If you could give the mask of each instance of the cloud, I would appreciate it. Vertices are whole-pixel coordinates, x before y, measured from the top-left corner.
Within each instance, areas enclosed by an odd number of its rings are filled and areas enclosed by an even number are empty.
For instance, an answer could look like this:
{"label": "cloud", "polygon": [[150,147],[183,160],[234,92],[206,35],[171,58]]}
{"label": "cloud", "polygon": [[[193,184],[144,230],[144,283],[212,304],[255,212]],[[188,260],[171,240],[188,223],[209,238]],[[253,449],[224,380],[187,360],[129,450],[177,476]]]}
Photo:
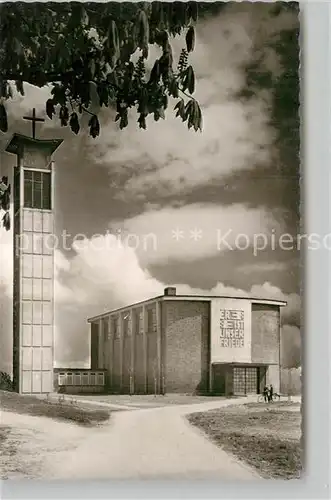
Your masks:
{"label": "cloud", "polygon": [[[111,253],[104,247],[97,249],[91,240],[87,240],[82,248],[76,248],[76,255],[66,262],[61,281],[65,295],[57,297],[58,307],[63,300],[67,302],[70,295],[71,310],[60,316],[57,324],[60,332],[58,338],[57,359],[66,359],[68,354],[68,359],[82,360],[86,358],[88,350],[88,329],[86,323],[87,317],[91,316],[162,294],[165,284],[151,276],[146,268],[142,267],[134,250],[130,248],[117,248]],[[212,289],[193,288],[184,283],[173,283],[179,294],[214,295],[223,295],[275,299],[288,301],[288,305],[282,311],[282,321],[284,325],[296,313],[299,319],[300,299],[296,294],[285,294],[278,288],[267,282],[259,285],[255,285],[249,290],[238,289],[219,283]],[[116,238],[108,235],[99,239],[99,245],[103,238]]]}
{"label": "cloud", "polygon": [[[166,120],[155,123],[149,118],[147,131],[138,130],[134,114],[127,129],[119,131],[117,125],[105,118],[100,138],[90,144],[90,156],[109,168],[110,182],[123,185],[116,196],[124,200],[149,196],[150,192],[155,191],[161,195],[186,192],[197,186],[206,185],[231,173],[246,169],[253,169],[269,163],[274,137],[273,130],[269,125],[269,98],[267,94],[246,103],[235,96],[244,84],[243,66],[252,59],[256,26],[246,12],[233,14],[230,7],[220,17],[201,24],[197,27],[197,37],[196,48],[191,57],[191,61],[196,73],[197,87],[196,96],[203,110],[204,129],[202,134],[189,131],[184,123],[174,116],[173,109],[168,109]],[[183,39],[175,39],[173,44],[176,57],[183,45]],[[171,102],[169,108],[173,108],[174,102]]]}
{"label": "cloud", "polygon": [[161,209],[151,209],[130,219],[119,222],[112,222],[110,226],[111,230],[116,233],[123,244],[132,245],[137,249],[137,254],[142,263],[147,264],[167,262],[174,260],[192,261],[219,254],[225,251],[237,248],[243,248],[247,245],[251,246],[253,253],[254,239],[264,236],[270,245],[272,235],[282,231],[281,224],[274,219],[272,214],[263,209],[248,209],[243,205],[237,204],[225,207],[213,204],[193,204],[180,207],[165,207]]}
{"label": "cloud", "polygon": [[[153,277],[146,268],[142,266],[134,249],[127,247],[118,247],[115,235],[109,235],[75,244],[75,256],[69,259],[61,250],[56,251],[56,278],[55,282],[56,292],[56,348],[55,352],[57,364],[67,364],[68,362],[80,365],[88,361],[89,343],[88,326],[86,322],[88,317],[162,294],[165,284]],[[286,295],[278,288],[267,282],[262,285],[255,285],[249,290],[241,290],[219,283],[212,289],[193,288],[184,283],[174,283],[179,293],[184,294],[222,295],[263,298],[273,298],[288,301],[288,305],[283,311],[283,320],[284,324],[297,315],[299,318],[300,298],[295,294]],[[10,273],[1,266],[2,285],[6,287],[7,303],[10,299],[11,281]],[[11,252],[10,245],[1,246],[2,256],[10,260]],[[115,245],[110,252],[104,240],[108,240]],[[2,322],[2,328],[7,328],[7,335],[12,322],[6,325]],[[8,343],[7,363],[10,355]]]}
{"label": "cloud", "polygon": [[40,112],[43,116],[45,112],[45,104],[47,99],[51,98],[51,92],[52,86],[48,85],[40,88],[32,85],[28,83],[24,83],[24,96],[17,92],[14,82],[10,82],[13,93],[13,97],[10,102],[8,109],[11,117],[18,118],[22,119],[22,113],[31,113],[32,108],[36,108],[37,116]]}

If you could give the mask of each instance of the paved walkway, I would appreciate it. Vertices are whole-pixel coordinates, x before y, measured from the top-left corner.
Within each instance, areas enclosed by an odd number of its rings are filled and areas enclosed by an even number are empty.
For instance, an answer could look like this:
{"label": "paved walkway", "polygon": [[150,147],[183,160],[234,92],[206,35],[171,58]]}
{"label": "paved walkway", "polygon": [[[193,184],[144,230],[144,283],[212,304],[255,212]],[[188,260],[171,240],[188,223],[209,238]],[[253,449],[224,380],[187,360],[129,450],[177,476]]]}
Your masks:
{"label": "paved walkway", "polygon": [[260,476],[245,465],[240,463],[208,440],[199,430],[190,426],[185,418],[185,414],[236,404],[242,404],[242,400],[223,401],[177,406],[132,411],[116,412],[112,415],[110,422],[95,429],[87,434],[85,439],[74,449],[52,454],[47,477],[60,479],[103,478],[133,479],[142,478],[208,478],[212,477],[235,480],[256,480]]}

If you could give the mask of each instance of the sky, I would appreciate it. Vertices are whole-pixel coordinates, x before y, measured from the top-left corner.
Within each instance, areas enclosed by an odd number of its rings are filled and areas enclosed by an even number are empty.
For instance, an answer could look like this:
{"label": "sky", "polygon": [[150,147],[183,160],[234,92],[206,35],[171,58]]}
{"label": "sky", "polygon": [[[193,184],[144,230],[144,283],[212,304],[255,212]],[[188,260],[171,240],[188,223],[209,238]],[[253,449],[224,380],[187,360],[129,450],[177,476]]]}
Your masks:
{"label": "sky", "polygon": [[[155,123],[149,119],[147,131],[139,130],[134,115],[127,129],[119,130],[112,110],[100,111],[101,135],[94,140],[83,131],[77,136],[60,126],[57,120],[48,120],[36,130],[40,138],[65,138],[54,157],[56,164],[55,184],[56,230],[60,243],[56,251],[56,318],[56,343],[55,356],[57,366],[84,366],[89,362],[89,343],[87,317],[161,294],[165,286],[176,286],[179,294],[223,294],[283,299],[289,303],[282,313],[282,364],[298,364],[300,356],[300,294],[299,253],[296,248],[290,250],[273,243],[285,232],[295,236],[297,229],[297,178],[292,175],[298,165],[292,165],[288,172],[277,169],[276,131],[270,124],[270,104],[273,90],[262,92],[246,103],[235,95],[245,87],[243,66],[251,61],[258,51],[264,66],[276,75],[283,70],[274,51],[266,46],[266,41],[283,29],[299,22],[291,13],[270,19],[269,4],[238,3],[228,5],[221,15],[198,24],[195,50],[190,58],[196,73],[196,96],[203,111],[203,133],[191,131],[168,108],[165,120]],[[12,232],[0,231],[0,330],[3,341],[0,357],[1,370],[11,371],[12,313]],[[3,151],[13,132],[31,135],[30,125],[21,118],[34,107],[43,116],[50,88],[38,89],[27,85],[25,98],[15,95],[9,109],[9,132],[0,136],[0,173],[11,175],[15,157]],[[173,42],[176,55],[184,44],[183,37]],[[158,52],[152,47],[148,65]]]}

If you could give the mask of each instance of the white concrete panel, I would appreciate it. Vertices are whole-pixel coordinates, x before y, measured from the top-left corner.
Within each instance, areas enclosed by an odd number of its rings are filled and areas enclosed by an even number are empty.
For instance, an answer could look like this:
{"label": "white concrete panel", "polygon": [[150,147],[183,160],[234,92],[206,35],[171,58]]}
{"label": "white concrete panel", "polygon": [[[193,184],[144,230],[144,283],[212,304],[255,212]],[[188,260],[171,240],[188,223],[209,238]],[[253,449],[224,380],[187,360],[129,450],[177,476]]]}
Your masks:
{"label": "white concrete panel", "polygon": [[41,346],[42,344],[42,327],[39,325],[33,325],[32,328],[32,340],[33,346]]}
{"label": "white concrete panel", "polygon": [[42,232],[43,221],[42,218],[42,212],[40,211],[34,211],[33,216],[33,231],[38,232]]}
{"label": "white concrete panel", "polygon": [[53,344],[53,327],[50,325],[43,325],[42,330],[42,345],[45,346],[52,346]]}
{"label": "white concrete panel", "polygon": [[52,233],[53,231],[53,214],[52,214],[48,212],[43,212],[43,232],[46,233]]}
{"label": "white concrete panel", "polygon": [[31,370],[32,368],[32,348],[28,347],[23,347],[22,350],[22,369],[25,370]]}
{"label": "white concrete panel", "polygon": [[22,281],[22,299],[25,300],[32,300],[33,295],[32,294],[32,279],[30,278],[23,278]]}
{"label": "white concrete panel", "polygon": [[53,298],[53,280],[51,279],[43,279],[43,283],[42,288],[43,288],[42,293],[42,299],[45,301],[51,301]]}
{"label": "white concrete panel", "polygon": [[232,362],[251,363],[251,304],[250,300],[244,299],[220,298],[216,298],[211,300],[211,362],[225,362],[230,363]]}
{"label": "white concrete panel", "polygon": [[35,371],[37,372],[32,372],[32,392],[35,393],[40,393],[41,391],[41,372],[39,371]]}
{"label": "white concrete panel", "polygon": [[28,301],[23,301],[22,304],[22,319],[23,323],[27,324],[31,324],[32,322],[32,303]]}
{"label": "white concrete panel", "polygon": [[51,325],[53,322],[53,303],[51,302],[43,302],[42,323],[45,325]]}
{"label": "white concrete panel", "polygon": [[43,257],[39,255],[33,255],[33,277],[37,278],[41,278],[43,273]]}
{"label": "white concrete panel", "polygon": [[45,371],[47,372],[42,372],[42,392],[44,393],[48,393],[53,392],[52,376],[52,372],[50,371]]}
{"label": "white concrete panel", "polygon": [[45,255],[52,255],[57,244],[57,241],[52,233],[46,233],[44,234],[43,235],[43,252],[41,252]]}
{"label": "white concrete panel", "polygon": [[43,303],[35,301],[37,302],[33,302],[33,324],[37,325],[42,323],[42,304]]}
{"label": "white concrete panel", "polygon": [[31,232],[23,232],[20,236],[20,246],[21,250],[23,253],[32,254],[33,252],[33,233]]}
{"label": "white concrete panel", "polygon": [[43,234],[41,233],[33,233],[33,253],[36,254],[42,254],[43,250]]}
{"label": "white concrete panel", "polygon": [[22,345],[25,346],[31,346],[32,344],[32,326],[30,325],[23,325],[22,328]]}
{"label": "white concrete panel", "polygon": [[32,365],[33,370],[41,370],[41,361],[42,355],[41,348],[33,348],[32,359],[33,360]]}
{"label": "white concrete panel", "polygon": [[52,278],[54,274],[53,259],[52,257],[47,255],[43,255],[42,257],[43,265],[42,264],[43,271],[43,275],[42,273],[43,278]]}
{"label": "white concrete panel", "polygon": [[37,278],[34,278],[32,283],[33,295],[33,299],[36,300],[41,300],[42,298],[42,280]]}
{"label": "white concrete panel", "polygon": [[23,231],[32,231],[33,229],[33,223],[32,221],[33,213],[31,210],[27,209],[23,209]]}
{"label": "white concrete panel", "polygon": [[45,347],[47,348],[42,348],[42,370],[51,370],[53,369],[53,365],[52,348],[48,347],[50,348]]}
{"label": "white concrete panel", "polygon": [[23,254],[23,263],[22,267],[23,273],[23,277],[32,277],[32,255]]}
{"label": "white concrete panel", "polygon": [[31,393],[32,391],[32,376],[31,371],[23,371],[22,374],[22,392],[25,393]]}

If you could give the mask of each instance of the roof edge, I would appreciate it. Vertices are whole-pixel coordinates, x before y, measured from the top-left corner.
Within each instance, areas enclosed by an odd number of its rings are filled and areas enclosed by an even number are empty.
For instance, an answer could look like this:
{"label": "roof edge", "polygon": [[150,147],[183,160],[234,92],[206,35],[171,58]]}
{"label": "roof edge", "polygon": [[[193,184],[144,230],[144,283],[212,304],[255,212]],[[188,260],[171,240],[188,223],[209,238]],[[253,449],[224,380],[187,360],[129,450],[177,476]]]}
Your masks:
{"label": "roof edge", "polygon": [[138,302],[124,306],[111,310],[105,312],[95,316],[87,318],[88,323],[101,319],[111,314],[118,313],[127,309],[138,307],[159,300],[169,301],[184,300],[205,301],[209,302],[213,299],[227,299],[244,300],[248,300],[252,303],[259,304],[273,305],[283,307],[287,305],[287,301],[283,301],[274,299],[259,298],[255,297],[229,296],[218,296],[210,295],[206,296],[192,295],[173,295],[175,296],[160,295]]}

